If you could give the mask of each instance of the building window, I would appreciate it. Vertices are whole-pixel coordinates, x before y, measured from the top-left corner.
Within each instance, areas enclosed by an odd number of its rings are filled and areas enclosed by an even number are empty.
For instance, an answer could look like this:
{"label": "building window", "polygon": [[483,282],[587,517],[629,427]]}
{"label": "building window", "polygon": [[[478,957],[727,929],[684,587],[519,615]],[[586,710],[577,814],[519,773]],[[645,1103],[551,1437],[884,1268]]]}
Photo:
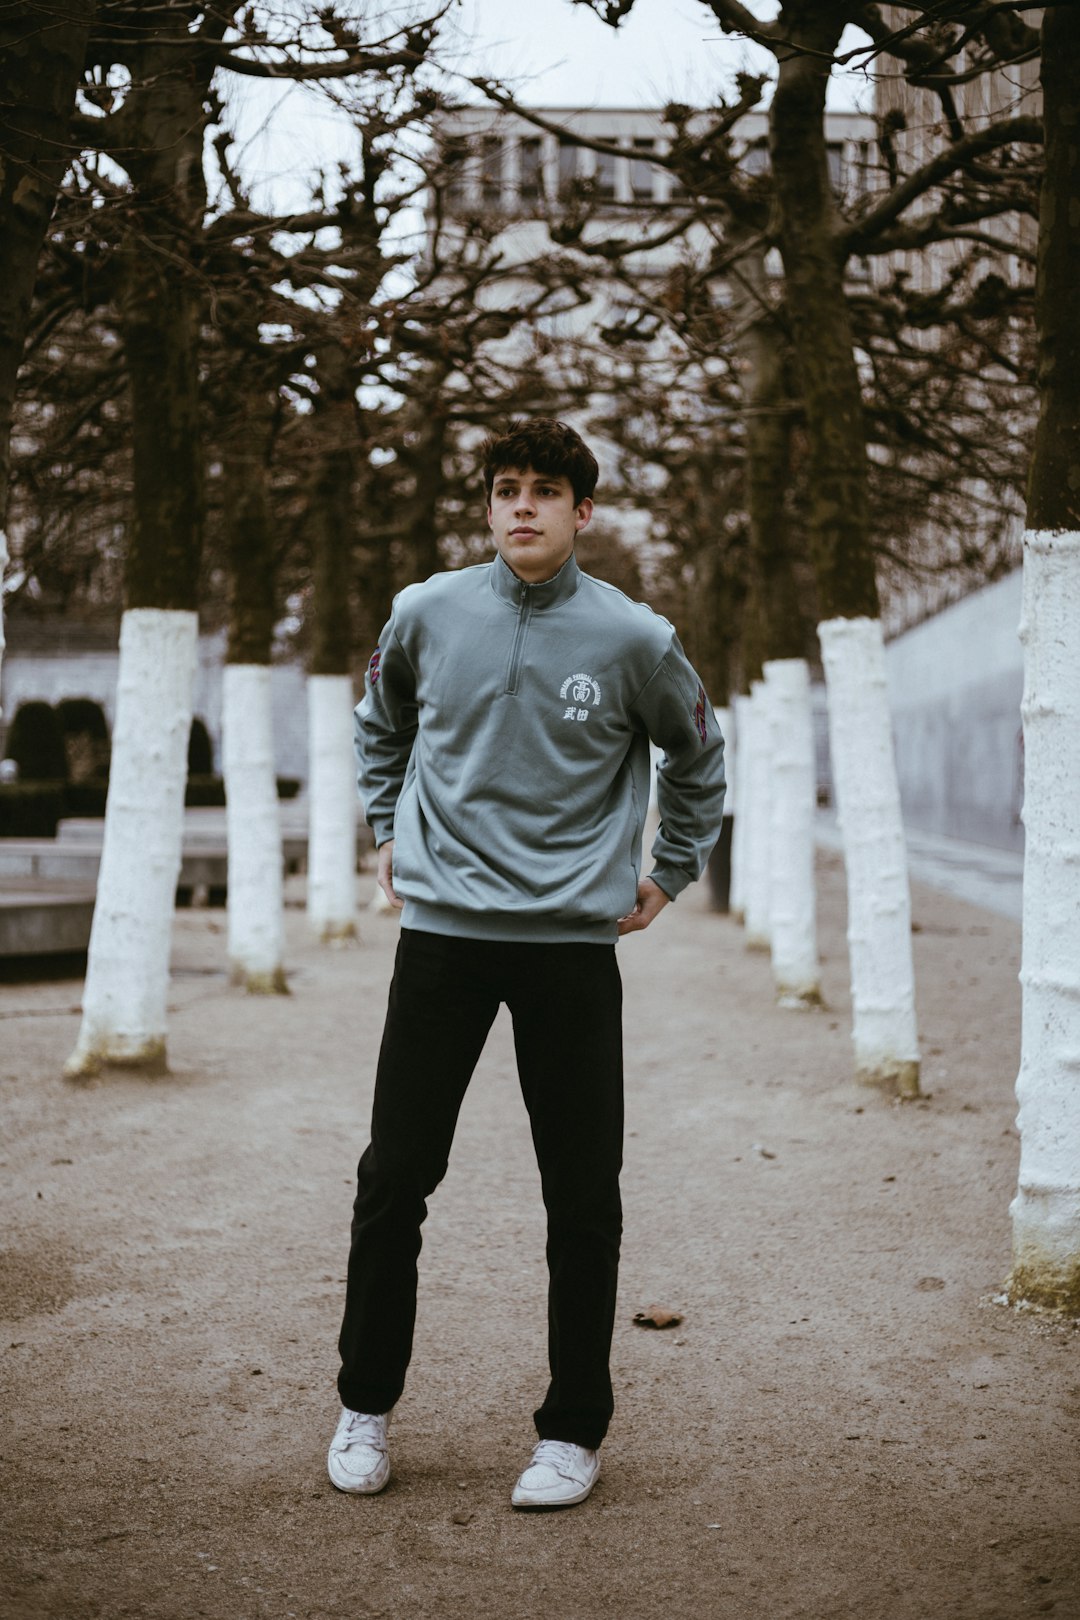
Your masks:
{"label": "building window", "polygon": [[503,158],[502,139],[497,136],[484,136],[481,145],[481,195],[484,206],[498,207],[502,200],[502,166]]}
{"label": "building window", "polygon": [[755,141],[748,146],[739,162],[739,166],[744,173],[751,175],[756,175],[768,172],[770,165],[767,141],[763,138]]}
{"label": "building window", "polygon": [[843,146],[838,143],[829,143],[827,147],[827,157],[829,180],[832,189],[837,192],[843,189],[844,175]]}
{"label": "building window", "polygon": [[633,151],[630,166],[631,193],[635,201],[652,200],[654,193],[656,170],[648,159],[647,155],[655,151],[655,141],[650,138],[635,138],[632,143]]}
{"label": "building window", "polygon": [[468,142],[464,137],[453,136],[446,138],[443,145],[442,158],[446,203],[452,209],[459,209],[465,206],[467,199],[466,170],[468,157]]}
{"label": "building window", "polygon": [[[595,173],[595,194],[600,200],[612,202],[616,199],[616,157],[611,153],[597,153]],[[599,136],[598,139],[614,144],[614,136]]]}
{"label": "building window", "polygon": [[542,154],[542,143],[540,138],[522,138],[519,144],[520,170],[520,195],[523,202],[539,202],[543,195]]}
{"label": "building window", "polygon": [[572,194],[578,175],[578,156],[580,149],[573,141],[566,137],[559,137],[559,197],[564,200]]}

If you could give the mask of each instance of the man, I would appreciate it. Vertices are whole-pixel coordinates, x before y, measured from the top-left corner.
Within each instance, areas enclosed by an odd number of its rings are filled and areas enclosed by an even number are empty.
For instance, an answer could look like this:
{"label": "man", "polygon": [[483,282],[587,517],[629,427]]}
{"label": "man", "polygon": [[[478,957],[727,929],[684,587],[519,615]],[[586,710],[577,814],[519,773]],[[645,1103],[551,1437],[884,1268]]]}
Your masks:
{"label": "man", "polygon": [[[724,791],[723,739],[700,682],[667,621],[577,568],[573,542],[590,520],[598,464],[576,431],[552,419],[519,422],[484,447],[488,518],[498,552],[492,563],[437,575],[400,593],[371,662],[355,722],[359,787],[378,846],[379,882],[403,920],[376,1080],[371,1141],[359,1164],[338,1385],[344,1409],[327,1458],[331,1481],[341,1490],[371,1495],[389,1480],[386,1421],[403,1388],[412,1346],[421,1227],[428,1197],[444,1175],[460,1104],[500,1003],[511,1010],[521,1088],[529,1115],[548,1218],[550,1387],[534,1418],[539,1441],[510,1498],[518,1508],[565,1507],[586,1499],[600,1470],[598,1452],[614,1408],[609,1370],[621,1229],[622,1088],[621,987],[615,955],[616,937],[646,928],[699,872],[720,831]],[[666,754],[657,778],[661,819],[650,876],[639,876],[640,844],[650,787],[650,737]]]}

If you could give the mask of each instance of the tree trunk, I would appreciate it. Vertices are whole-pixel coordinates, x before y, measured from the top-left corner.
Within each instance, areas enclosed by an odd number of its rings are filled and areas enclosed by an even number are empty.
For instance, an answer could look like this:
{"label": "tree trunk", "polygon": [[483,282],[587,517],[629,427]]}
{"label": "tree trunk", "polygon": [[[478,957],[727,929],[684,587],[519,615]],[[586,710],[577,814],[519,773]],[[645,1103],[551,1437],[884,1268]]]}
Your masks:
{"label": "tree trunk", "polygon": [[[2,674],[3,657],[6,645],[4,626],[3,593],[6,570],[10,559],[6,531],[2,523],[0,523],[0,674]],[[3,709],[0,705],[0,722],[3,722]]]}
{"label": "tree trunk", "polygon": [[308,678],[310,823],[308,865],[308,922],[315,935],[328,944],[356,936],[356,853],[358,805],[353,746],[353,713],[355,697],[351,676],[311,674]]}
{"label": "tree trunk", "polygon": [[742,391],[744,411],[747,497],[750,535],[750,598],[745,615],[744,662],[751,677],[759,679],[764,659],[805,658],[812,638],[812,620],[806,616],[793,565],[789,496],[791,477],[791,442],[794,408],[788,384],[787,342],[772,306],[763,253],[758,248],[749,250],[738,262],[733,315],[739,327],[735,347],[743,372]]}
{"label": "tree trunk", "polygon": [[252,993],[287,993],[283,963],[283,856],[274,759],[271,694],[271,668],[269,663],[229,663],[225,666],[223,686],[223,769],[225,781],[228,854],[228,954],[232,981]]}
{"label": "tree trunk", "polygon": [[118,706],[95,919],[90,943],[83,1023],[67,1073],[84,1074],[112,1061],[164,1069],[168,945],[183,835],[183,793],[192,707],[203,511],[197,363],[198,291],[189,259],[205,205],[202,163],[205,80],[188,48],[183,15],[175,15],[171,27],[184,35],[185,49],[170,48],[156,37],[133,61],[133,85],[115,128],[134,188],[130,235],[122,251],[121,323],[131,398],[133,469],[133,516],[125,569],[126,609],[121,629]]}
{"label": "tree trunk", "polygon": [[800,0],[782,6],[781,26],[799,49],[780,54],[777,84],[770,111],[770,151],[779,212],[780,245],[785,269],[785,297],[803,400],[811,470],[809,518],[822,617],[879,617],[874,561],[870,545],[865,432],[842,260],[834,242],[835,210],[830,182],[824,123],[830,57],[838,43],[851,7],[846,3]]}
{"label": "tree trunk", "polygon": [[819,627],[830,700],[829,718],[832,771],[848,881],[848,936],[854,1021],[853,1032],[857,1079],[906,1097],[917,1096],[919,1067],[912,973],[910,891],[891,730],[880,619],[837,618]]}
{"label": "tree trunk", "polygon": [[746,889],[746,836],[748,801],[745,789],[749,756],[748,739],[751,701],[748,695],[740,694],[734,698],[734,745],[728,773],[730,780],[730,791],[733,801],[732,866],[730,897],[730,911],[736,922],[745,923]]}
{"label": "tree trunk", "polygon": [[787,380],[787,343],[772,307],[763,254],[757,247],[738,261],[739,292],[734,311],[739,333],[735,346],[742,364],[750,537],[751,587],[744,652],[751,674],[766,678],[765,707],[770,728],[769,841],[769,935],[778,1000],[782,1007],[803,1007],[820,1001],[816,938],[813,737],[805,654],[812,635],[794,569],[790,516],[792,405]]}
{"label": "tree trunk", "polygon": [[[731,871],[733,828],[733,809],[726,794],[720,835],[708,858],[707,869],[711,910],[723,914],[729,914],[731,909]],[[714,713],[726,746],[732,737],[733,729],[733,711],[731,706],[714,706]]]}
{"label": "tree trunk", "polygon": [[71,1077],[93,1076],[104,1064],[131,1066],[152,1074],[166,1071],[166,1006],[172,914],[180,867],[186,761],[197,653],[197,619],[194,613],[138,607],[125,612],[121,625],[119,674],[108,800],[83,1002],[83,1016],[77,1043],[64,1071]]}
{"label": "tree trunk", "polygon": [[154,239],[144,247],[132,243],[125,265],[121,320],[132,407],[133,521],[125,565],[126,607],[151,607],[196,610],[203,523],[203,474],[198,395],[197,348],[198,304],[186,267],[172,263],[176,238],[160,217],[153,221]]}
{"label": "tree trunk", "polygon": [[9,558],[6,528],[10,467],[10,439],[16,379],[22,356],[41,247],[70,155],[68,134],[75,93],[83,67],[90,24],[97,7],[89,0],[57,0],[57,4],[8,6],[0,17],[0,322],[0,660],[4,651],[2,581]]}
{"label": "tree trunk", "polygon": [[[845,852],[850,917],[856,920],[849,930],[857,1071],[861,1079],[897,1086],[905,1096],[918,1091],[918,1066],[909,903],[899,900],[907,892],[906,857],[889,713],[884,694],[879,606],[870,534],[866,444],[851,324],[843,280],[843,260],[835,245],[835,212],[829,176],[824,121],[829,66],[851,9],[839,0],[785,0],[780,26],[795,48],[778,51],[778,80],[770,112],[770,146],[786,280],[786,299],[804,407],[810,465],[809,523],[823,624],[820,629],[826,672],[834,770]],[[855,766],[862,756],[875,760],[876,787],[868,793]],[[888,1034],[875,1007],[880,986],[891,1012]],[[874,701],[863,701],[857,674],[862,669],[874,684]],[[844,623],[868,628],[845,637]],[[880,902],[885,891],[895,898],[891,910]]]}
{"label": "tree trunk", "polygon": [[779,1005],[797,1008],[821,1004],[816,929],[814,818],[816,806],[813,729],[808,666],[803,658],[766,661],[764,668],[770,729],[771,786],[769,915],[773,973]]}
{"label": "tree trunk", "polygon": [[1076,819],[1080,795],[1080,303],[1076,296],[1076,266],[1080,259],[1080,14],[1071,6],[1048,7],[1043,21],[1042,56],[1046,164],[1040,206],[1036,317],[1041,407],[1029,484],[1021,638],[1024,646],[1025,852],[1022,967],[1022,1048],[1017,1088],[1021,1149],[1018,1189],[1012,1205],[1013,1263],[1008,1297],[1080,1316],[1080,833]]}
{"label": "tree trunk", "polygon": [[432,391],[433,397],[408,454],[415,487],[407,508],[408,532],[406,546],[409,581],[422,581],[443,568],[439,547],[438,506],[446,487],[444,459],[446,453],[447,415],[438,390],[446,377],[441,372]]}
{"label": "tree trunk", "polygon": [[744,852],[745,878],[743,897],[747,949],[766,950],[770,948],[770,888],[771,762],[769,754],[770,733],[765,682],[754,681],[751,688],[742,764],[745,775],[744,796],[740,803],[740,812],[745,824]]}
{"label": "tree trunk", "polygon": [[246,373],[257,364],[258,331],[248,332],[241,316],[230,330],[255,356],[239,378],[227,378],[224,389],[225,424],[222,447],[222,474],[230,576],[229,633],[223,692],[223,772],[225,780],[228,853],[228,952],[232,982],[252,993],[288,993],[283,964],[284,938],[283,856],[273,740],[271,655],[276,608],[274,544],[266,486],[266,466],[273,425],[271,391],[250,385]]}
{"label": "tree trunk", "polygon": [[309,716],[309,790],[310,806],[307,909],[309,925],[319,938],[329,943],[356,935],[356,829],[358,812],[352,717],[355,700],[351,672],[352,645],[350,611],[351,545],[354,523],[352,492],[356,432],[354,399],[344,358],[338,346],[329,345],[321,352],[319,370],[321,430],[326,448],[312,500],[314,627],[311,669],[308,682]]}

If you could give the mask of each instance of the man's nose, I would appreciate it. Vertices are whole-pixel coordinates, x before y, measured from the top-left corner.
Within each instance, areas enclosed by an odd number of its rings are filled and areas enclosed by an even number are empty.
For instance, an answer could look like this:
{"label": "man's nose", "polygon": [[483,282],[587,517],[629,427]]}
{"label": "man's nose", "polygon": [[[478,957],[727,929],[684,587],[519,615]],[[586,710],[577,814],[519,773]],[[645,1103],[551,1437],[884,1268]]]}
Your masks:
{"label": "man's nose", "polygon": [[535,509],[535,504],[530,495],[524,492],[519,494],[515,507],[515,515],[520,517],[526,515],[534,513]]}

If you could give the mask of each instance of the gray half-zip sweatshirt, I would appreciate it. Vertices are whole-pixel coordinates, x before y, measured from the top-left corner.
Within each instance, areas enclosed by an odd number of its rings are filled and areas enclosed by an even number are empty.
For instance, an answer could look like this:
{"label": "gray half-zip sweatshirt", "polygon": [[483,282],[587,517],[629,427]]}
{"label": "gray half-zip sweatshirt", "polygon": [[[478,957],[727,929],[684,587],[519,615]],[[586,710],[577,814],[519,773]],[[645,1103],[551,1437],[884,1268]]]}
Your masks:
{"label": "gray half-zip sweatshirt", "polygon": [[659,831],[653,845],[653,879],[673,900],[699,873],[720,831],[725,787],[722,734],[701,684],[669,622],[614,588],[581,572],[573,555],[553,579],[525,585],[502,560],[434,576],[399,593],[368,669],[364,697],[354,712],[359,791],[378,846],[394,838],[394,887],[405,903],[402,921],[407,927],[474,938],[519,941],[614,941],[618,920],[635,906],[650,779],[650,738],[666,755],[658,770]]}

